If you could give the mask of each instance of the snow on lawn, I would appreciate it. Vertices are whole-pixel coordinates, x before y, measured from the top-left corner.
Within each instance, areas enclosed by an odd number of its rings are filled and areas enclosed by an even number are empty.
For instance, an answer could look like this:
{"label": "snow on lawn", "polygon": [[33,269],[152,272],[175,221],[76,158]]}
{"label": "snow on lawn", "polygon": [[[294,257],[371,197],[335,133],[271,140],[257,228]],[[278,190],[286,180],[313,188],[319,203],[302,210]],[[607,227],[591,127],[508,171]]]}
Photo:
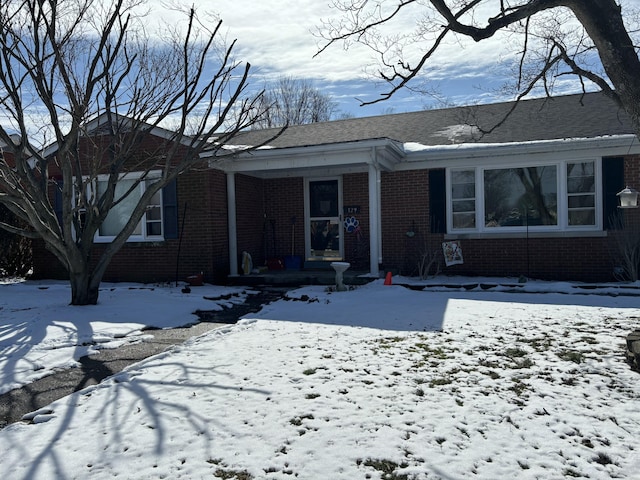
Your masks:
{"label": "snow on lawn", "polygon": [[[0,469],[7,478],[121,478],[350,479],[480,479],[639,478],[640,376],[630,370],[622,355],[625,334],[638,327],[638,297],[570,293],[525,293],[455,289],[416,291],[378,281],[350,292],[331,293],[318,286],[299,289],[234,326],[217,329],[138,364],[102,383],[62,399],[29,416],[33,423],[16,423],[0,431]],[[536,291],[543,290],[534,283],[526,285]]]}
{"label": "snow on lawn", "polygon": [[[195,323],[199,318],[192,313],[197,310],[218,310],[232,303],[242,303],[247,295],[242,289],[208,286],[194,288],[191,294],[183,294],[180,288],[135,284],[102,284],[98,305],[85,307],[68,306],[71,296],[69,283],[57,282],[32,282],[0,283],[0,394],[29,383],[50,374],[56,369],[77,366],[77,358],[95,353],[100,349],[116,348],[126,343],[139,342],[146,337],[143,328],[171,328]],[[218,298],[213,302],[204,298]],[[220,297],[231,297],[226,300]]]}

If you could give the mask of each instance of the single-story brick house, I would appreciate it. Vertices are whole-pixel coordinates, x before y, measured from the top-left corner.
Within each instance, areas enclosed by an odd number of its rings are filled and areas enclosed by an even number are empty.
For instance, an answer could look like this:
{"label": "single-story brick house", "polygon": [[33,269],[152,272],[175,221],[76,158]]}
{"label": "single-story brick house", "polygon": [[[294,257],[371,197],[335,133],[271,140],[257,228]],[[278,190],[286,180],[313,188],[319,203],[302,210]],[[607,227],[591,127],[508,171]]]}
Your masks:
{"label": "single-story brick house", "polygon": [[[462,249],[462,260],[442,268],[445,274],[505,276],[592,281],[614,280],[613,216],[619,214],[617,193],[627,185],[640,189],[640,146],[626,113],[599,92],[522,101],[351,119],[291,127],[267,146],[249,153],[210,159],[209,168],[181,175],[174,190],[166,193],[165,226],[150,237],[132,239],[113,260],[104,280],[163,281],[203,272],[207,281],[221,282],[242,272],[241,253],[250,252],[254,266],[280,267],[280,258],[291,268],[315,269],[337,259],[352,263],[353,267],[378,275],[387,270],[409,275],[417,273],[419,257],[426,252],[442,254],[442,243]],[[35,256],[35,277],[54,277],[62,274],[52,257],[39,247]],[[274,134],[272,130],[249,131],[235,138],[236,146],[257,145]],[[626,222],[633,221],[637,211],[625,210]]]}

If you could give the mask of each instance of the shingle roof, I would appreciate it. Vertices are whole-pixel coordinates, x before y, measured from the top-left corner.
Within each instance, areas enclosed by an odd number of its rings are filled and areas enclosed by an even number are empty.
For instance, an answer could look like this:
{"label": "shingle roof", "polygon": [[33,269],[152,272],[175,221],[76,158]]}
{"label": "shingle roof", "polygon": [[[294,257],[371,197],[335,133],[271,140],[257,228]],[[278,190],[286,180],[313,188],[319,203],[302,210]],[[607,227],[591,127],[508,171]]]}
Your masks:
{"label": "shingle roof", "polygon": [[[505,143],[574,138],[586,138],[635,133],[628,116],[611,100],[599,92],[520,101],[504,123],[488,133],[483,133],[501,122],[515,102],[510,102],[368,117],[357,118],[289,127],[282,136],[270,142],[269,146],[281,148],[308,146],[386,138],[404,143],[413,142],[431,146],[473,142],[492,143]],[[264,141],[274,134],[274,129],[244,132],[235,138],[235,143],[245,145],[256,145]]]}

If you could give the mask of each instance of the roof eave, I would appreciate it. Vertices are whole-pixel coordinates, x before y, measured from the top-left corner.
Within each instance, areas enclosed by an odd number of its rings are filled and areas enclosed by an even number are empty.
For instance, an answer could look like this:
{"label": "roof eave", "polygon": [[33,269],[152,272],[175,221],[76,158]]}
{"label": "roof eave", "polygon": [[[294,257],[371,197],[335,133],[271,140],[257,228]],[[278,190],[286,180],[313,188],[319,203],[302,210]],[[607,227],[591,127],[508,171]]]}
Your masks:
{"label": "roof eave", "polygon": [[623,134],[588,138],[577,138],[505,143],[501,144],[489,144],[473,143],[442,146],[426,146],[423,150],[407,152],[405,166],[419,162],[439,162],[457,159],[474,159],[491,158],[507,156],[544,154],[548,153],[581,152],[597,150],[599,155],[610,156],[640,154],[640,143],[637,136],[633,134]]}
{"label": "roof eave", "polygon": [[278,148],[261,148],[218,157],[209,161],[209,167],[221,169],[226,172],[253,172],[271,170],[283,170],[300,167],[295,165],[297,159],[307,159],[303,162],[307,168],[316,167],[362,165],[369,163],[377,163],[384,169],[392,169],[394,165],[402,161],[405,155],[402,143],[389,139],[383,138],[349,142]]}

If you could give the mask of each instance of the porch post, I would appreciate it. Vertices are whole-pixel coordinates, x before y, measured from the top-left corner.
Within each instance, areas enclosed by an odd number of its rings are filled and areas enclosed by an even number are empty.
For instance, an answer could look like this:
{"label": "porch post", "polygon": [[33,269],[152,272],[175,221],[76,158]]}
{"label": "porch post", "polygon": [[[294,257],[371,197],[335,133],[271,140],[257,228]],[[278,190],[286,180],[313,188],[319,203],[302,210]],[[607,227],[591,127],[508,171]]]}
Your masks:
{"label": "porch post", "polygon": [[370,274],[375,275],[379,275],[379,261],[380,243],[379,239],[380,225],[380,211],[379,207],[380,187],[380,180],[379,171],[372,162],[368,167],[368,188],[369,210],[370,248]]}
{"label": "porch post", "polygon": [[228,237],[229,251],[230,275],[234,276],[238,276],[237,234],[236,211],[235,173],[226,173],[227,193],[227,203],[228,209],[227,213],[228,221]]}

